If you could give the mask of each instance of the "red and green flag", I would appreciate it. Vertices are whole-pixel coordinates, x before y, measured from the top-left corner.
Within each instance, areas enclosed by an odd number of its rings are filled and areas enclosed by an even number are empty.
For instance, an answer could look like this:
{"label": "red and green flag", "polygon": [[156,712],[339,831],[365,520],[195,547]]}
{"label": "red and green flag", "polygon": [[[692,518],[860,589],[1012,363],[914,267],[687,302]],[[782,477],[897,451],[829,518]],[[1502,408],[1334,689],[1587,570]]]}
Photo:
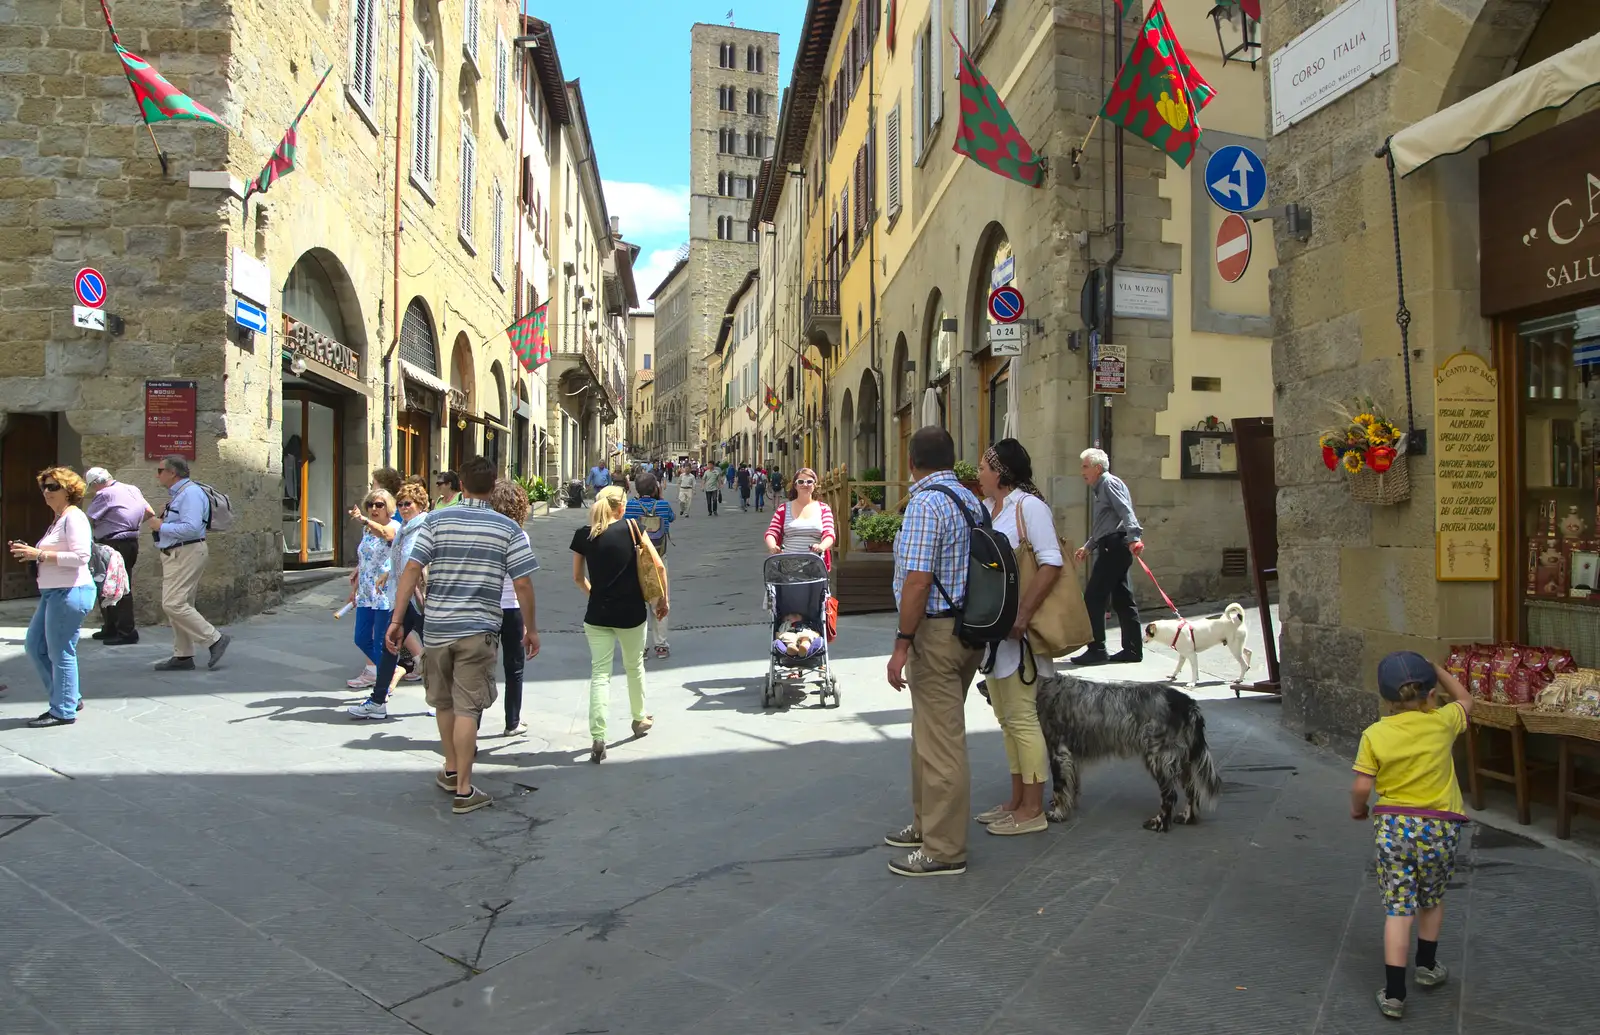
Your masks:
{"label": "red and green flag", "polygon": [[1201,132],[1197,116],[1215,96],[1215,91],[1189,60],[1170,24],[1160,0],[1153,0],[1145,23],[1102,108],[1101,117],[1147,140],[1167,153],[1180,167],[1186,167],[1193,157]]}
{"label": "red and green flag", "polygon": [[821,368],[803,354],[799,358],[803,368],[808,371],[819,374],[821,373]]}
{"label": "red and green flag", "polygon": [[548,300],[512,324],[507,330],[512,345],[524,369],[531,372],[550,361],[546,324]]}
{"label": "red and green flag", "polygon": [[780,407],[781,403],[778,394],[768,384],[765,394],[765,404],[769,410],[776,412]]}
{"label": "red and green flag", "polygon": [[219,116],[176,88],[157,71],[154,66],[116,42],[114,46],[122,64],[145,123],[174,120],[189,120],[206,121],[220,126],[224,125]]}
{"label": "red and green flag", "polygon": [[952,31],[951,37],[959,51],[960,67],[959,75],[960,115],[953,149],[995,173],[1031,186],[1040,186],[1044,178],[1044,165],[1023,136],[993,87],[975,64]]}
{"label": "red and green flag", "polygon": [[265,193],[272,184],[296,168],[297,140],[297,126],[333,69],[331,64],[314,88],[310,96],[294,118],[277,147],[256,179],[245,190],[245,201],[254,193]]}

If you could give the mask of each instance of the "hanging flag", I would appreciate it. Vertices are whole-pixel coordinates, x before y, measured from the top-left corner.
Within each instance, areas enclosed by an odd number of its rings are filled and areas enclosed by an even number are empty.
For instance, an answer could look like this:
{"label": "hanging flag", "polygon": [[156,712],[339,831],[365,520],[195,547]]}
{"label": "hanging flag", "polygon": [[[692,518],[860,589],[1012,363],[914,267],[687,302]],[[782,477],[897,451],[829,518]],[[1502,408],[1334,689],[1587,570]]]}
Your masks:
{"label": "hanging flag", "polygon": [[972,159],[985,168],[1000,175],[1031,186],[1040,186],[1043,181],[1043,165],[1023,136],[993,87],[980,71],[952,31],[951,37],[959,52],[960,119],[953,146],[956,152]]}
{"label": "hanging flag", "polygon": [[753,407],[747,404],[746,409],[747,416],[753,421],[757,420],[757,417]]}
{"label": "hanging flag", "polygon": [[781,402],[778,395],[770,386],[766,386],[765,400],[765,404],[769,410],[776,412],[781,407]]}
{"label": "hanging flag", "polygon": [[888,0],[888,10],[886,34],[886,45],[888,51],[891,55],[895,52],[897,28],[897,0]]}
{"label": "hanging flag", "polygon": [[246,188],[245,201],[254,193],[264,193],[275,182],[296,168],[297,134],[298,124],[314,100],[333,69],[330,65],[318,82],[308,98],[291,123],[277,147],[256,179]]}
{"label": "hanging flag", "polygon": [[210,122],[219,126],[224,125],[219,116],[174,87],[148,62],[116,42],[114,46],[122,64],[145,123],[173,120],[194,120]]}
{"label": "hanging flag", "polygon": [[821,374],[821,369],[812,361],[803,354],[800,357],[800,363],[804,369],[813,373]]}
{"label": "hanging flag", "polygon": [[1160,0],[1152,0],[1147,19],[1102,108],[1101,116],[1145,139],[1166,152],[1181,167],[1186,167],[1193,157],[1201,131],[1197,115],[1215,97],[1215,91],[1191,63],[1171,27]]}
{"label": "hanging flag", "polygon": [[511,344],[525,370],[532,372],[550,360],[546,328],[548,300],[519,319],[507,329]]}

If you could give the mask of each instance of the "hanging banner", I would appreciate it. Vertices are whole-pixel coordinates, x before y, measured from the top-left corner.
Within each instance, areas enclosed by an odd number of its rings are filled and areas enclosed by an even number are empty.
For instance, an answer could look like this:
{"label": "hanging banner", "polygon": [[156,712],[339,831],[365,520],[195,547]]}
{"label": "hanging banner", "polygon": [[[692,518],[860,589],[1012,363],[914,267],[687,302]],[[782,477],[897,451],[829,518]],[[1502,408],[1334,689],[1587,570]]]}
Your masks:
{"label": "hanging banner", "polygon": [[1436,580],[1440,581],[1496,581],[1499,575],[1500,501],[1500,453],[1497,372],[1481,357],[1464,351],[1448,358],[1436,371],[1434,428],[1437,441],[1435,467]]}

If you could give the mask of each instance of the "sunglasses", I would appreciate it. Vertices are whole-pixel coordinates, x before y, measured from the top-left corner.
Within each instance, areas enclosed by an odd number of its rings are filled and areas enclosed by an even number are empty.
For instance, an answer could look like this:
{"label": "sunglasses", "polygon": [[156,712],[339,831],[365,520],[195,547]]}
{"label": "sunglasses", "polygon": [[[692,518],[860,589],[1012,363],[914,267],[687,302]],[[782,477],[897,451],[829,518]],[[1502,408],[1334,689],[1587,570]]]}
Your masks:
{"label": "sunglasses", "polygon": [[46,482],[41,484],[41,491],[46,492],[57,492],[62,490],[62,486],[60,484],[52,482]]}
{"label": "sunglasses", "polygon": [[815,484],[814,480],[808,479],[797,479],[795,483],[796,485],[805,486],[811,486]]}
{"label": "sunglasses", "polygon": [[398,507],[402,509],[409,507],[414,508],[419,505],[413,501],[407,500],[399,502]]}
{"label": "sunglasses", "polygon": [[388,505],[382,501],[370,501],[366,504],[369,509],[382,507],[386,507]]}

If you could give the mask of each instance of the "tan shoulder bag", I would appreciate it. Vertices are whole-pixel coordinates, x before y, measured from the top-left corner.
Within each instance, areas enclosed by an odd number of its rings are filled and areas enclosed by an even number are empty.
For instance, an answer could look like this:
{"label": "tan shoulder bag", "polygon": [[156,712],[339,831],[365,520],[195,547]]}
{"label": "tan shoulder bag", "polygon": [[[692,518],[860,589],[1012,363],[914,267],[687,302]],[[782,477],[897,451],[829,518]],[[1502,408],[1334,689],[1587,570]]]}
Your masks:
{"label": "tan shoulder bag", "polygon": [[[1028,640],[1035,653],[1056,658],[1091,642],[1093,636],[1088,612],[1084,602],[1072,548],[1060,541],[1063,567],[1049,593],[1031,617],[1028,629]],[[1014,551],[1018,566],[1020,598],[1025,599],[1040,567],[1034,550],[1028,539],[1026,519],[1019,501],[1017,512],[1019,544]]]}

